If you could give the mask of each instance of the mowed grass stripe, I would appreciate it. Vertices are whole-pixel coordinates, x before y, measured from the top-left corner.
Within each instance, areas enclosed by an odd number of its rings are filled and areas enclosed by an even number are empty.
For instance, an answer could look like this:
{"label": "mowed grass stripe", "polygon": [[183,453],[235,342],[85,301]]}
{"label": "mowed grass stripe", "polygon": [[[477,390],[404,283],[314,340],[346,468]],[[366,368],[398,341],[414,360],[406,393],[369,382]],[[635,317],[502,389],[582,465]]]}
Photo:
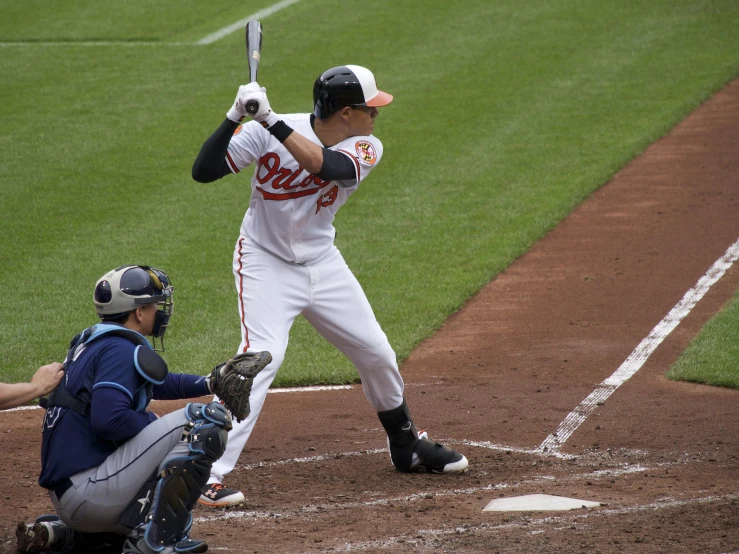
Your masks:
{"label": "mowed grass stripe", "polygon": [[225,0],[212,0],[206,3],[195,0],[183,0],[152,3],[144,0],[110,0],[104,3],[93,0],[77,0],[73,2],[55,2],[52,7],[44,0],[25,0],[21,2],[2,0],[0,4],[0,42],[15,41],[108,40],[178,40],[181,35],[191,35],[191,42],[272,4],[269,0],[245,0],[236,4]]}
{"label": "mowed grass stripe", "polygon": [[[396,94],[393,104],[383,109],[375,130],[386,146],[382,164],[339,213],[337,243],[357,275],[401,360],[471,295],[518,256],[624,164],[737,73],[739,7],[730,2],[631,2],[625,7],[605,2],[465,2],[465,9],[430,2],[422,13],[408,3],[378,2],[370,19],[345,2],[304,0],[266,20],[260,79],[276,111],[310,111],[312,79],[324,68],[353,61],[373,68],[381,88]],[[204,139],[218,126],[246,74],[242,37],[234,34],[206,47],[151,49],[82,48],[38,53],[22,49],[4,49],[0,70],[13,76],[4,92],[10,100],[0,105],[2,162],[0,166],[0,262],[0,336],[7,347],[0,371],[9,381],[27,377],[36,364],[61,357],[71,335],[95,320],[90,300],[93,282],[108,269],[129,261],[165,267],[175,281],[176,310],[165,356],[173,369],[204,372],[238,345],[238,321],[230,258],[248,198],[250,170],[205,187],[190,180],[190,165]],[[277,384],[345,383],[357,379],[349,362],[299,319]],[[169,40],[195,40],[220,26],[204,7],[200,23],[158,37]],[[119,28],[134,28],[126,19]]]}

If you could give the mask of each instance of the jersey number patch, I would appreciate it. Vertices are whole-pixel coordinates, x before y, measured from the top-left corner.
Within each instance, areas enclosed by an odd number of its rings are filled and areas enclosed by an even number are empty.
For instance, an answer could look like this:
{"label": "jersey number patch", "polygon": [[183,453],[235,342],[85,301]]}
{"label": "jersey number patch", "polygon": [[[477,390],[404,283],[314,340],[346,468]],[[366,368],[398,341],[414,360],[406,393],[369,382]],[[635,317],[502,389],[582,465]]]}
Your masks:
{"label": "jersey number patch", "polygon": [[321,207],[326,207],[332,205],[336,201],[337,197],[338,190],[338,186],[335,185],[326,193],[318,198],[316,210],[316,214],[320,211]]}

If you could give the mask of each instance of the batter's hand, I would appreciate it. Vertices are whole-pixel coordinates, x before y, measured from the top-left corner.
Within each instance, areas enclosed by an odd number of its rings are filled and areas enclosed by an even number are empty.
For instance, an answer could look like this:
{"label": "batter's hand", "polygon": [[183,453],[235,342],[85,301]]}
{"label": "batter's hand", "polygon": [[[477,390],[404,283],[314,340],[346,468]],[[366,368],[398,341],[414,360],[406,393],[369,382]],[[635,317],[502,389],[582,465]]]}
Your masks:
{"label": "batter's hand", "polygon": [[31,379],[31,383],[36,387],[38,392],[37,396],[43,396],[49,393],[57,387],[64,375],[63,364],[54,361],[53,363],[46,365],[40,367]]}
{"label": "batter's hand", "polygon": [[268,127],[278,119],[272,111],[266,95],[266,88],[260,86],[255,81],[239,88],[234,104],[227,114],[227,116],[231,121],[238,122],[243,121],[244,117],[249,115],[246,110],[246,106],[248,102],[253,101],[259,105],[258,111],[250,117],[261,123],[266,123]]}

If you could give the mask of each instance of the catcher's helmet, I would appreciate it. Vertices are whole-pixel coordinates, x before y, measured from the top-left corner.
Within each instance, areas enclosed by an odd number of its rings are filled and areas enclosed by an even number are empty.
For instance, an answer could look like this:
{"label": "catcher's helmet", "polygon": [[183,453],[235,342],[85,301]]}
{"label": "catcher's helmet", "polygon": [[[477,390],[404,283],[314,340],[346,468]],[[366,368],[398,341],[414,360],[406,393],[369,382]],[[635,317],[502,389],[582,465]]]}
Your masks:
{"label": "catcher's helmet", "polygon": [[354,65],[347,65],[332,68],[324,72],[316,79],[313,89],[314,115],[320,119],[325,119],[339,109],[348,106],[363,106],[378,107],[387,105],[392,101],[393,96],[385,92],[378,90],[375,78],[371,71],[363,67]]}
{"label": "catcher's helmet", "polygon": [[[173,311],[173,288],[168,276],[164,271],[147,266],[122,266],[107,273],[99,279],[94,290],[93,300],[99,317],[104,321],[117,319],[143,305],[155,303],[161,305],[156,315],[152,337],[162,339]],[[165,349],[162,342],[161,350]]]}

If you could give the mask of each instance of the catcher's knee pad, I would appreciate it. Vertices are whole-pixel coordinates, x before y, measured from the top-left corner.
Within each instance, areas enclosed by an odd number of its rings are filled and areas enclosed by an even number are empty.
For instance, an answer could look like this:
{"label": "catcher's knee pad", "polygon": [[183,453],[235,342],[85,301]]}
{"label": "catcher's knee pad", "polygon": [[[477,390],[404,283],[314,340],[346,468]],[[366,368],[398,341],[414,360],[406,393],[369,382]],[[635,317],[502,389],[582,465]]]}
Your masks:
{"label": "catcher's knee pad", "polygon": [[189,421],[183,434],[186,439],[190,444],[190,452],[194,455],[203,455],[210,459],[213,464],[223,453],[226,447],[228,432],[232,427],[231,416],[224,406],[216,402],[210,404],[190,403],[186,406],[185,412]]}
{"label": "catcher's knee pad", "polygon": [[414,450],[418,442],[418,432],[410,417],[408,408],[405,399],[400,407],[391,410],[378,412],[378,416],[388,436],[388,442],[391,459],[393,464],[398,470],[406,472],[411,471]]}

